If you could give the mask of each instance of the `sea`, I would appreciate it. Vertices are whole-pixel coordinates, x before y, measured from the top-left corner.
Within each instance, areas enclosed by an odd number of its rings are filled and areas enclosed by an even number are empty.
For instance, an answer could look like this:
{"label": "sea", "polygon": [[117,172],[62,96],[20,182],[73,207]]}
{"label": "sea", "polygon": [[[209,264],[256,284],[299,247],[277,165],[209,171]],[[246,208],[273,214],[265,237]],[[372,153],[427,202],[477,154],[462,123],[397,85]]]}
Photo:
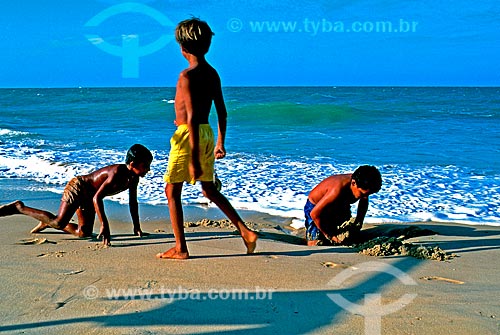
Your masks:
{"label": "sea", "polygon": [[[222,192],[236,209],[254,211],[289,218],[298,225],[303,221],[303,207],[310,190],[323,179],[333,174],[349,173],[361,165],[374,165],[382,172],[383,186],[380,192],[371,196],[366,222],[410,222],[419,221],[450,222],[500,226],[500,88],[473,87],[227,87],[223,89],[228,113],[228,127],[226,139],[227,158],[215,161],[216,174],[222,183]],[[39,200],[49,196],[59,197],[66,183],[74,176],[88,173],[106,165],[124,162],[127,149],[136,142],[150,148],[154,156],[151,172],[141,180],[139,187],[139,203],[146,206],[163,206],[167,204],[163,179],[169,153],[169,140],[174,131],[174,87],[150,88],[32,88],[0,89],[0,203],[8,203],[29,192],[31,199]],[[184,185],[183,204],[203,208],[214,206],[202,196],[199,185]],[[110,198],[111,202],[127,204],[128,194],[124,192]],[[216,132],[217,115],[213,109],[210,122]]]}

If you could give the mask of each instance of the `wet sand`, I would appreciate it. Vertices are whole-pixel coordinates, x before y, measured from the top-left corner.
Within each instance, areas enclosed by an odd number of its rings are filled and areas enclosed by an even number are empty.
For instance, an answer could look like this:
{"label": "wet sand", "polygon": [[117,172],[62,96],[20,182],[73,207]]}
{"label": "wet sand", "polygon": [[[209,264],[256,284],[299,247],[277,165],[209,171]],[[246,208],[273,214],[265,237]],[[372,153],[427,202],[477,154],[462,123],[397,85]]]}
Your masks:
{"label": "wet sand", "polygon": [[[443,261],[430,260],[398,255],[378,257],[361,254],[349,246],[309,247],[301,245],[300,231],[293,235],[286,229],[287,219],[249,212],[241,214],[261,235],[255,255],[246,255],[244,244],[233,228],[215,223],[185,228],[191,260],[159,260],[154,255],[173,246],[174,239],[167,219],[143,221],[143,229],[152,235],[141,238],[132,235],[132,223],[110,212],[112,246],[104,249],[98,241],[78,238],[49,229],[39,234],[28,233],[37,221],[20,215],[0,218],[0,231],[2,298],[0,310],[0,333],[16,334],[242,334],[500,334],[500,280],[500,227],[463,225],[444,223],[379,224],[365,226],[363,232],[374,237],[395,228],[416,226],[432,230],[438,234],[410,238],[406,241],[420,245],[436,245],[456,257]],[[187,212],[188,221],[195,222],[205,218],[214,222],[222,217],[211,211]]]}

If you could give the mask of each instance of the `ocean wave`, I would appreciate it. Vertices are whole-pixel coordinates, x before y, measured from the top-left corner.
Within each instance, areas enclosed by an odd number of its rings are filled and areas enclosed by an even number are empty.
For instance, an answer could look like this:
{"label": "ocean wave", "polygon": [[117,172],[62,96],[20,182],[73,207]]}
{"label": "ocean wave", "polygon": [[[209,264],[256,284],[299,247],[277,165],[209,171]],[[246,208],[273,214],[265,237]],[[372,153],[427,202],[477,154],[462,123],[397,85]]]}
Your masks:
{"label": "ocean wave", "polygon": [[28,135],[31,133],[21,131],[17,131],[9,129],[6,129],[0,128],[0,136],[8,137],[21,136]]}

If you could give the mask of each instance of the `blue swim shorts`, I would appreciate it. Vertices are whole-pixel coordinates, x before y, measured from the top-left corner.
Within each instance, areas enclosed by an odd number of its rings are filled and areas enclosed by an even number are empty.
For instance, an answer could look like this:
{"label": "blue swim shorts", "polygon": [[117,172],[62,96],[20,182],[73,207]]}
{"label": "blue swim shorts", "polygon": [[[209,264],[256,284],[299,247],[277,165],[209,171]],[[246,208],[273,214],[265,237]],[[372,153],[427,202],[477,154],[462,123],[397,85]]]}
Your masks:
{"label": "blue swim shorts", "polygon": [[320,239],[323,235],[317,227],[314,222],[310,214],[315,205],[308,200],[310,199],[308,199],[304,207],[305,220],[306,234],[306,238],[308,241],[312,241]]}

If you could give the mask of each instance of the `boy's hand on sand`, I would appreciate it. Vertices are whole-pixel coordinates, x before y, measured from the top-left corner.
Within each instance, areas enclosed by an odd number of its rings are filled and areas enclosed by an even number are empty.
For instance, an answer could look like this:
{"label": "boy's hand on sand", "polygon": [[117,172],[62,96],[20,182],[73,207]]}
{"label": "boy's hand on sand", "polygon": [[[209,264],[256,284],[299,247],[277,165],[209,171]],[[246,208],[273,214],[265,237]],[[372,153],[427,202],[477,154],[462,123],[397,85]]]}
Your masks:
{"label": "boy's hand on sand", "polygon": [[222,146],[216,146],[214,150],[214,154],[216,159],[220,159],[225,157],[226,155],[226,151],[224,147]]}
{"label": "boy's hand on sand", "polygon": [[331,236],[325,235],[325,236],[330,243],[335,244],[341,244],[341,241],[335,236]]}
{"label": "boy's hand on sand", "polygon": [[99,235],[98,234],[97,239],[103,238],[103,245],[108,246],[110,246],[111,245],[110,240],[110,232],[108,227],[101,227]]}

